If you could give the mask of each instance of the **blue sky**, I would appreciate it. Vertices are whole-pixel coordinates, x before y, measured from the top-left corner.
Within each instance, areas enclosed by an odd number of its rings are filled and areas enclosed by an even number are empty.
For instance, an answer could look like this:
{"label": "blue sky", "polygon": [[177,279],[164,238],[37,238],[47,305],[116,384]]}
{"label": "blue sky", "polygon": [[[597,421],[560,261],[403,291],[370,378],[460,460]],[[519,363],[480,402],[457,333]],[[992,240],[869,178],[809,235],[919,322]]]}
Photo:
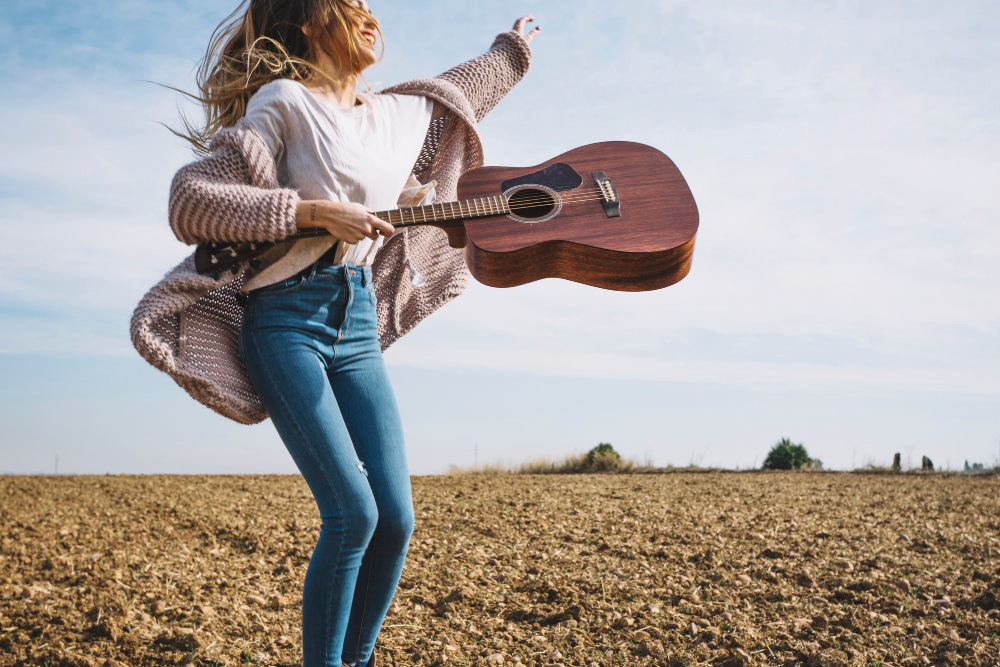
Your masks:
{"label": "blue sky", "polygon": [[[646,142],[670,154],[690,183],[703,217],[691,275],[679,285],[649,294],[620,294],[553,280],[502,291],[476,284],[386,354],[404,415],[413,471],[427,474],[474,461],[557,456],[607,440],[629,455],[658,463],[751,466],[783,435],[801,442],[833,468],[888,462],[894,452],[960,467],[965,460],[993,463],[1000,454],[1000,215],[1000,7],[990,2],[653,2],[562,2],[438,2],[372,2],[388,40],[386,58],[368,77],[387,84],[436,73],[481,51],[521,13],[535,13],[542,28],[530,74],[480,127],[489,164],[531,165],[585,142],[619,139]],[[147,288],[187,253],[166,225],[166,193],[172,173],[192,155],[158,123],[175,124],[182,99],[148,80],[188,89],[212,28],[234,8],[229,2],[15,2],[0,8],[0,86],[0,229],[0,472],[50,471],[58,454],[63,472],[292,472],[294,468],[269,424],[250,428],[228,423],[195,403],[133,353],[126,332],[131,309]]]}

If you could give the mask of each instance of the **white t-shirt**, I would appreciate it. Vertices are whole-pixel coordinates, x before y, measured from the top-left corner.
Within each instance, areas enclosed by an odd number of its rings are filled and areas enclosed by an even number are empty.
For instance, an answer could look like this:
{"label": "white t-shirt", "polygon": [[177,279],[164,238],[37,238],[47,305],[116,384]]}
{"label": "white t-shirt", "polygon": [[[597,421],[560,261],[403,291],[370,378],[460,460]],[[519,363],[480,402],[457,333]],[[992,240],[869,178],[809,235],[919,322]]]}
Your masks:
{"label": "white t-shirt", "polygon": [[[362,96],[363,104],[343,109],[337,108],[313,95],[298,81],[279,79],[264,85],[249,100],[245,118],[261,135],[275,159],[279,186],[296,190],[302,198],[361,203],[374,211],[395,209],[420,152],[432,118],[433,101],[421,96],[382,94]],[[380,235],[376,241],[366,238],[342,251],[339,263],[363,266],[371,264],[384,239]]]}

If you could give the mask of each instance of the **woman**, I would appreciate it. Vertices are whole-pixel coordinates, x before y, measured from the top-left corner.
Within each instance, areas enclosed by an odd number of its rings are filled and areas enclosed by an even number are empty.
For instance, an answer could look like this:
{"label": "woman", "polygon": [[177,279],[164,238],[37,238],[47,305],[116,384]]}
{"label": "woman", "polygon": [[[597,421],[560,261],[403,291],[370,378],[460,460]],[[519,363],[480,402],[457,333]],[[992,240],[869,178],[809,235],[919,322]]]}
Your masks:
{"label": "woman", "polygon": [[[356,93],[359,74],[377,61],[378,25],[364,0],[249,0],[246,10],[216,31],[198,80],[208,121],[204,129],[187,128],[187,138],[208,156],[179,170],[171,187],[170,222],[179,239],[191,245],[211,241],[273,241],[277,244],[252,264],[220,276],[198,276],[190,257],[144,297],[132,321],[133,341],[142,355],[215,411],[246,424],[270,417],[315,497],[323,523],[307,572],[302,598],[304,665],[373,665],[375,639],[398,582],[414,523],[401,421],[382,360],[381,351],[428,314],[461,291],[467,274],[459,254],[449,249],[440,230],[414,229],[398,234],[371,211],[453,200],[459,174],[482,163],[475,125],[526,72],[536,28],[525,34],[528,15],[498,37],[488,53],[434,78],[409,82],[377,95]],[[289,240],[299,228],[324,227],[331,237]]]}

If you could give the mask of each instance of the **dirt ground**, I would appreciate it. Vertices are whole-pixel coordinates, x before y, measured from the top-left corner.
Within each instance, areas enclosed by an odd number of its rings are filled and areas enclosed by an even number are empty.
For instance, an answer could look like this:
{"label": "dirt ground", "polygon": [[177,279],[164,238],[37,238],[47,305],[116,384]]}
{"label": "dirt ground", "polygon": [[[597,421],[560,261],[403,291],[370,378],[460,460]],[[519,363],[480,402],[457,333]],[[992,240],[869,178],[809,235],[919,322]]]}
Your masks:
{"label": "dirt ground", "polygon": [[[497,476],[424,477],[413,480],[417,523],[400,589],[377,646],[379,665],[727,665],[997,665],[1000,651],[1000,478],[956,475],[877,475],[822,473],[678,473],[653,475]],[[0,665],[299,665],[300,586],[320,524],[306,485],[298,477],[105,477],[0,477]]]}

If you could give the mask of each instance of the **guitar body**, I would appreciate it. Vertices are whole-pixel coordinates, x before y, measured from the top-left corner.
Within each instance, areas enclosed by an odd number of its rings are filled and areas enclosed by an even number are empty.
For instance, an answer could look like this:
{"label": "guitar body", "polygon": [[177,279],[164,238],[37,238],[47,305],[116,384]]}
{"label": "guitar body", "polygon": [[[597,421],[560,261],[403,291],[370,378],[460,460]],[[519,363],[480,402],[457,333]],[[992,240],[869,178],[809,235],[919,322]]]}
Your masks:
{"label": "guitar body", "polygon": [[647,145],[629,142],[603,142],[580,147],[537,166],[528,168],[484,167],[466,172],[457,183],[459,200],[504,197],[510,203],[511,213],[467,219],[447,231],[452,247],[462,247],[469,270],[479,282],[495,287],[509,287],[552,277],[618,291],[644,291],[662,288],[680,281],[689,272],[699,219],[696,203],[681,173],[665,154]]}

